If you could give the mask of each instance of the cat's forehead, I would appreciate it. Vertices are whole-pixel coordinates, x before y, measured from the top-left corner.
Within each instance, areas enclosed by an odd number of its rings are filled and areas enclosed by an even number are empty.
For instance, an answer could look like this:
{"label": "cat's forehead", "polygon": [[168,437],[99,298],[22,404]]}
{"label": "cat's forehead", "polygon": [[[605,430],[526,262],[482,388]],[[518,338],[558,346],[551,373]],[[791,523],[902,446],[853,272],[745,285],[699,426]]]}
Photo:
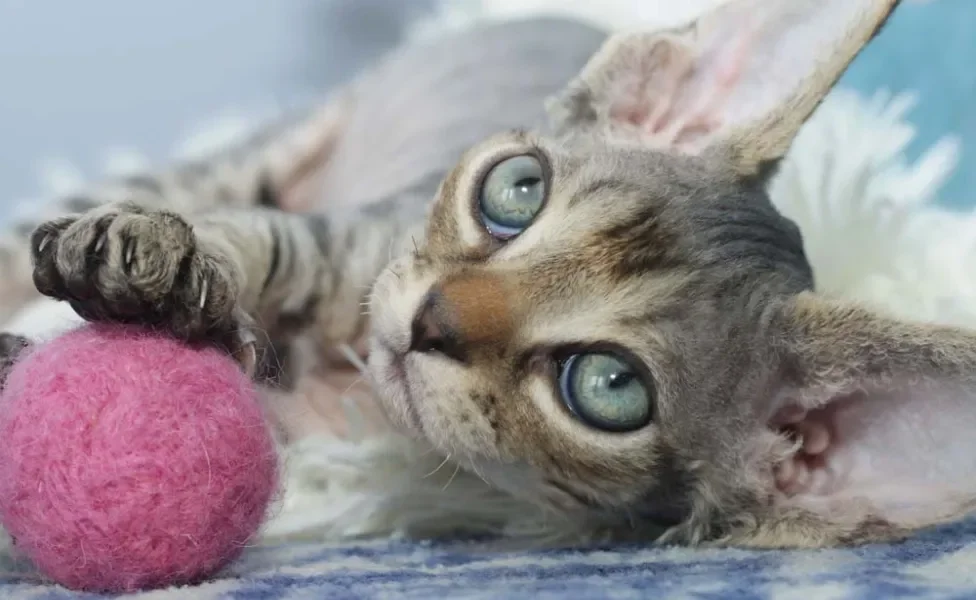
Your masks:
{"label": "cat's forehead", "polygon": [[[767,287],[770,294],[810,288],[812,278],[798,229],[775,210],[761,186],[737,178],[708,161],[592,137],[552,138],[524,132],[501,134],[472,149],[445,182],[431,220],[427,253],[447,274],[460,269],[468,279],[505,283],[507,309],[518,317],[528,343],[560,337],[559,331],[596,338],[627,338],[627,330],[646,341],[659,321],[692,321],[721,302],[727,319],[736,319],[738,298],[754,297],[757,287]],[[486,242],[490,236],[477,218],[480,187],[490,169],[513,156],[535,154],[546,166],[546,201],[530,226],[503,244]]]}
{"label": "cat's forehead", "polygon": [[623,279],[651,272],[689,269],[699,271],[719,266],[779,270],[808,281],[811,277],[798,228],[775,209],[760,182],[738,178],[716,158],[680,155],[598,135],[548,136],[523,132],[509,132],[489,140],[468,159],[484,173],[490,164],[520,153],[535,153],[548,164],[547,203],[532,227],[496,255],[499,260],[520,257],[543,266],[551,263],[555,254],[577,264],[578,269]]}
{"label": "cat's forehead", "polygon": [[468,161],[478,166],[483,174],[491,164],[524,152],[536,154],[546,163],[549,180],[547,206],[539,223],[544,228],[558,218],[560,228],[574,234],[582,231],[619,233],[622,229],[640,229],[642,236],[631,240],[638,245],[657,242],[676,249],[683,241],[698,245],[707,238],[707,231],[720,217],[739,222],[751,221],[760,226],[791,229],[771,205],[762,187],[737,177],[720,159],[677,154],[620,138],[580,132],[570,135],[547,135],[534,132],[515,131],[498,135],[473,152]]}
{"label": "cat's forehead", "polygon": [[553,164],[554,176],[571,181],[575,179],[589,183],[595,180],[627,186],[640,191],[650,200],[665,200],[674,194],[687,195],[713,188],[728,188],[737,185],[737,181],[719,161],[677,154],[623,138],[615,138],[603,135],[577,133],[572,135],[551,136],[539,135],[533,138],[535,144],[542,149]]}

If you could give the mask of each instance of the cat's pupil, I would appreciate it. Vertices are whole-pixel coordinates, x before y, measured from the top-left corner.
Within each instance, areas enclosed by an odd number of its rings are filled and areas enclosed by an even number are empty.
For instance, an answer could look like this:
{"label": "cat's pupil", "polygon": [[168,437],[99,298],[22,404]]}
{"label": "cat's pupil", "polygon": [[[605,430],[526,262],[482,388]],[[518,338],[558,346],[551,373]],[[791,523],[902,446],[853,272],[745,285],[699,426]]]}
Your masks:
{"label": "cat's pupil", "polygon": [[532,188],[538,184],[540,180],[536,178],[526,178],[528,179],[523,179],[516,183],[516,187],[521,194],[528,194],[532,192]]}
{"label": "cat's pupil", "polygon": [[632,373],[628,372],[617,372],[609,375],[608,380],[608,388],[615,390],[625,387],[631,383],[634,377]]}

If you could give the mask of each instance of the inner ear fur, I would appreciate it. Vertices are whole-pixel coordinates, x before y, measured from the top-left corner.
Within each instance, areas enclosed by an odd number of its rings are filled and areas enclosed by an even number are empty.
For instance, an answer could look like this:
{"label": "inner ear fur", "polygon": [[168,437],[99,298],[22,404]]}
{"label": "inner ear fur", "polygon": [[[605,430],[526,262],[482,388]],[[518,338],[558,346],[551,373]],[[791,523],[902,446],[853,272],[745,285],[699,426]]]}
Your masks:
{"label": "inner ear fur", "polygon": [[586,129],[670,151],[696,155],[714,153],[744,176],[756,175],[785,154],[799,129],[851,62],[884,23],[900,0],[730,0],[685,26],[664,31],[620,33],[611,37],[561,95],[548,103],[557,130]]}
{"label": "inner ear fur", "polygon": [[912,530],[962,518],[976,509],[976,390],[976,332],[962,328],[902,321],[864,308],[804,292],[777,310],[770,338],[776,351],[770,389],[777,390],[762,409],[769,415],[780,415],[784,409],[794,413],[792,429],[802,432],[814,427],[826,436],[811,456],[805,443],[786,459],[786,471],[777,470],[788,482],[776,502],[779,509],[801,509],[848,530],[878,522],[890,530]]}

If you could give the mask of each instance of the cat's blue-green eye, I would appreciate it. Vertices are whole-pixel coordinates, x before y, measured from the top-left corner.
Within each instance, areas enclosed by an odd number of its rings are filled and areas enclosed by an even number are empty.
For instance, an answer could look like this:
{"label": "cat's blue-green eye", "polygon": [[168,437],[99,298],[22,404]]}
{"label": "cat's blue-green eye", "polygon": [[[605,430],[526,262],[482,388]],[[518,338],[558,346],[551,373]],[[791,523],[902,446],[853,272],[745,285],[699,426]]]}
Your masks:
{"label": "cat's blue-green eye", "polygon": [[493,236],[504,239],[516,236],[528,227],[534,220],[543,207],[546,197],[546,185],[544,169],[539,159],[530,155],[523,155],[507,159],[494,166],[484,180],[479,200],[480,213],[484,225]]}
{"label": "cat's blue-green eye", "polygon": [[618,432],[632,431],[648,425],[652,417],[654,398],[648,385],[636,370],[624,359],[612,353],[582,353],[571,356],[562,362],[558,376],[560,392],[563,400],[569,410],[586,424],[605,431]]}

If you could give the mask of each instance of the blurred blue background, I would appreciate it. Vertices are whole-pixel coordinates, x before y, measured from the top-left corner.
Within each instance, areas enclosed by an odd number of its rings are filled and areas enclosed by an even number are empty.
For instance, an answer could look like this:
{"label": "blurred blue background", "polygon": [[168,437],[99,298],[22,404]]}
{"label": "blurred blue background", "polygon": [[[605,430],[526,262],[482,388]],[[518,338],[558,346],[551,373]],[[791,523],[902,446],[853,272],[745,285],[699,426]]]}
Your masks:
{"label": "blurred blue background", "polygon": [[942,192],[941,199],[945,205],[967,209],[976,205],[976,0],[931,0],[926,2],[902,2],[883,31],[850,67],[841,84],[869,94],[881,89],[888,89],[894,92],[913,91],[918,95],[918,103],[908,117],[918,130],[918,135],[909,149],[910,158],[915,158],[945,134],[957,135],[962,142],[962,153],[960,165]]}
{"label": "blurred blue background", "polygon": [[[39,192],[38,164],[51,157],[66,158],[89,172],[96,172],[105,149],[120,145],[138,149],[153,159],[162,159],[178,140],[207,118],[228,108],[262,106],[291,102],[334,85],[397,41],[404,19],[424,13],[432,3],[427,0],[169,0],[162,2],[123,0],[0,0],[0,222],[10,200]],[[917,90],[921,101],[910,116],[921,131],[912,149],[916,153],[950,131],[964,137],[964,162],[943,194],[948,204],[969,205],[976,179],[976,78],[976,0],[936,0],[925,4],[904,3],[882,35],[855,64],[843,82],[868,93],[880,88]]]}
{"label": "blurred blue background", "polygon": [[228,108],[266,107],[321,91],[348,77],[356,68],[397,41],[405,17],[423,13],[431,4],[425,0],[137,0],[0,0],[0,221],[4,205],[14,198],[36,194],[39,188],[38,164],[51,157],[64,158],[92,173],[100,169],[103,151],[112,146],[135,148],[155,159],[163,159],[175,143],[206,119]]}

